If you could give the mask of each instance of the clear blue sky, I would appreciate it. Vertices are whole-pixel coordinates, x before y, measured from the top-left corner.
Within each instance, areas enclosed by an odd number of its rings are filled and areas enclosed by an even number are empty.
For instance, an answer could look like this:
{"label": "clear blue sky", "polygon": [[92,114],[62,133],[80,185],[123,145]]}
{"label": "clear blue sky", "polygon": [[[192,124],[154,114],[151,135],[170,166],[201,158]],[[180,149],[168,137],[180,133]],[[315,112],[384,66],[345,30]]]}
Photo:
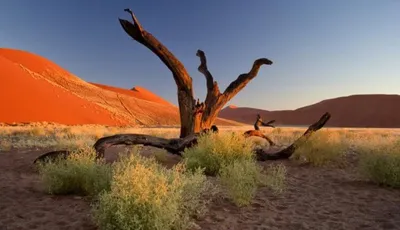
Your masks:
{"label": "clear blue sky", "polygon": [[257,77],[230,102],[239,106],[256,107],[270,110],[281,109],[292,109],[329,98],[357,94],[400,94],[400,0],[338,0],[334,1],[314,0],[295,1],[291,0],[250,0],[246,1],[220,0],[187,1],[121,0],[105,1],[51,0],[3,0],[0,5],[0,46],[31,51],[50,59],[85,80],[127,88],[137,85],[147,88],[176,104],[176,87],[169,71],[152,52],[131,39],[120,27],[118,17],[130,19],[124,8],[132,8],[145,29],[154,35],[170,49],[186,66],[194,81],[196,97],[204,98],[206,90],[204,77],[197,70],[199,61],[195,53],[200,48],[206,52],[210,71],[218,81],[222,90],[241,73],[248,71],[256,58],[267,57],[275,62],[272,66],[262,68]]}

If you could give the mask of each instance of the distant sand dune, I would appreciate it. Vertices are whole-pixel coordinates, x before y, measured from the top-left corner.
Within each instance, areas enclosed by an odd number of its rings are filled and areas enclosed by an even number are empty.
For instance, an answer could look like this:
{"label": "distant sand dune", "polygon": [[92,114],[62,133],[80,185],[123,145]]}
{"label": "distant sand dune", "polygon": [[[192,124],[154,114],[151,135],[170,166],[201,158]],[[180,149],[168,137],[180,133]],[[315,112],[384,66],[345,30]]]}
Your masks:
{"label": "distant sand dune", "polygon": [[290,126],[301,126],[310,124],[326,112],[330,112],[333,116],[328,122],[326,126],[337,127],[355,127],[400,128],[400,95],[355,95],[325,100],[315,104],[307,106],[294,110],[270,111],[252,108],[237,107],[232,105],[225,108],[219,114],[220,117],[248,124],[254,124],[258,112],[266,120],[276,120],[276,124]]}

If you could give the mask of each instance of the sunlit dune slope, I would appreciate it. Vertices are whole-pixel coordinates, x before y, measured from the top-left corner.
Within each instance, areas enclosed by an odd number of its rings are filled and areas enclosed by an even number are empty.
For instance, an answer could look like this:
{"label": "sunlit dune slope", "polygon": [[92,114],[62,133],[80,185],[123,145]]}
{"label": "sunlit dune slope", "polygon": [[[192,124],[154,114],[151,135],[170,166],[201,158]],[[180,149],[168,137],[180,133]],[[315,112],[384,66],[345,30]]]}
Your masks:
{"label": "sunlit dune slope", "polygon": [[[93,124],[116,125],[179,125],[178,108],[162,98],[142,87],[136,87],[131,90],[97,84],[91,84],[70,73],[53,62],[35,54],[25,51],[4,48],[0,48],[0,93],[1,103],[0,122],[10,123],[15,122],[51,122],[65,124]],[[218,118],[217,124],[228,125],[240,125],[239,123]]]}
{"label": "sunlit dune slope", "polygon": [[[68,107],[64,106],[64,102],[55,98],[58,92],[66,91],[71,95],[83,102],[87,103],[86,107],[98,108],[91,119],[92,123],[121,125],[122,124],[141,125],[176,124],[180,122],[177,115],[176,109],[170,106],[140,99],[100,88],[86,82],[63,69],[56,64],[40,56],[24,51],[2,48],[0,51],[0,57],[2,57],[1,74],[2,87],[9,88],[8,92],[3,89],[2,98],[7,98],[10,105],[19,106],[20,100],[9,96],[14,94],[6,94],[12,90],[21,93],[18,88],[23,88],[16,84],[7,86],[14,79],[20,79],[19,84],[26,87],[30,86],[30,82],[47,82],[40,88],[34,84],[39,91],[43,92],[43,97],[54,98],[54,103],[60,104],[60,108],[45,103],[48,101],[38,100],[39,96],[35,94],[26,94],[26,104],[35,104],[34,111],[37,115],[31,118],[28,116],[22,120],[14,114],[14,110],[7,110],[5,106],[2,112],[8,114],[3,116],[8,116],[7,122],[14,121],[14,122],[29,121],[41,121],[45,120],[54,122],[65,123],[65,119],[57,114],[44,116],[43,108],[47,108],[60,111],[59,113],[64,114]],[[81,114],[86,112],[83,105],[82,109],[76,108],[72,110],[76,115],[70,118],[68,124],[73,123],[79,124],[88,120],[86,119],[80,120]],[[109,117],[110,121],[105,122],[102,116]],[[75,101],[71,99],[70,104],[75,104]],[[1,119],[0,122],[6,122],[6,120]]]}
{"label": "sunlit dune slope", "polygon": [[135,87],[130,90],[101,84],[89,82],[89,83],[101,88],[104,89],[118,93],[126,95],[135,97],[136,98],[161,104],[169,106],[173,106],[171,103],[165,100],[157,95],[142,87],[138,87],[138,86]]}
{"label": "sunlit dune slope", "polygon": [[1,100],[0,107],[0,122],[30,122],[35,121],[40,122],[44,121],[49,122],[56,122],[66,124],[80,124],[101,123],[110,125],[118,123],[112,119],[111,113],[99,106],[86,100],[76,96],[69,91],[56,86],[43,79],[32,74],[17,64],[0,55],[0,67],[1,71],[0,96]]}

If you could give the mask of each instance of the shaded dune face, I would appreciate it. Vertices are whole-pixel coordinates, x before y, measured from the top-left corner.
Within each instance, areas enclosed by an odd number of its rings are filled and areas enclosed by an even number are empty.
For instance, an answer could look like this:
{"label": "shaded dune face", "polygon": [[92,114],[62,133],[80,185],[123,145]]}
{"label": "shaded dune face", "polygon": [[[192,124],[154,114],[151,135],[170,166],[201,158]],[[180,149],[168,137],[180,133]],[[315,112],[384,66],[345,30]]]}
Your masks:
{"label": "shaded dune face", "polygon": [[225,107],[220,113],[220,117],[249,124],[253,124],[258,113],[262,116],[264,120],[276,120],[276,124],[287,125],[307,125],[311,123],[325,112],[331,112],[332,118],[328,121],[327,126],[342,127],[365,127],[388,128],[400,128],[400,95],[389,95],[376,94],[372,95],[355,95],[325,100],[318,103],[307,106],[294,110],[270,111],[252,108]]}
{"label": "shaded dune face", "polygon": [[[135,87],[131,90],[94,83],[89,83],[70,73],[50,60],[26,51],[3,48],[0,48],[0,122],[12,123],[17,122],[51,122],[72,125],[88,124],[111,125],[179,125],[179,111],[178,107],[143,87]],[[216,124],[223,125],[242,125],[235,122],[218,118]]]}

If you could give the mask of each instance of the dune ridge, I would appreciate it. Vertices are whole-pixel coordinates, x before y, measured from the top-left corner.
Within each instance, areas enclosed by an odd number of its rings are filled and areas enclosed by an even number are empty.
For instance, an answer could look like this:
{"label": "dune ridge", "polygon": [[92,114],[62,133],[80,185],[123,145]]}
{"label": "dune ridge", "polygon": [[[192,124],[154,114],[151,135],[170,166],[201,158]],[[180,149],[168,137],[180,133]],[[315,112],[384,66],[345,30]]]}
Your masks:
{"label": "dune ridge", "polygon": [[112,86],[102,84],[98,83],[90,82],[89,83],[100,88],[111,91],[117,93],[126,95],[130,96],[147,101],[153,102],[164,105],[171,106],[176,106],[162,98],[146,89],[142,87],[137,86],[131,89],[130,90]]}
{"label": "dune ridge", "polygon": [[269,111],[255,108],[241,107],[231,108],[229,105],[220,112],[219,116],[226,119],[233,120],[247,124],[253,124],[258,113],[262,116],[264,120],[270,120],[275,119],[277,125],[308,125],[314,120],[318,119],[323,113],[328,112],[332,113],[332,118],[328,122],[326,126],[335,127],[357,127],[380,128],[400,128],[400,95],[370,94],[363,95],[353,95],[324,100],[320,102],[293,110]]}

